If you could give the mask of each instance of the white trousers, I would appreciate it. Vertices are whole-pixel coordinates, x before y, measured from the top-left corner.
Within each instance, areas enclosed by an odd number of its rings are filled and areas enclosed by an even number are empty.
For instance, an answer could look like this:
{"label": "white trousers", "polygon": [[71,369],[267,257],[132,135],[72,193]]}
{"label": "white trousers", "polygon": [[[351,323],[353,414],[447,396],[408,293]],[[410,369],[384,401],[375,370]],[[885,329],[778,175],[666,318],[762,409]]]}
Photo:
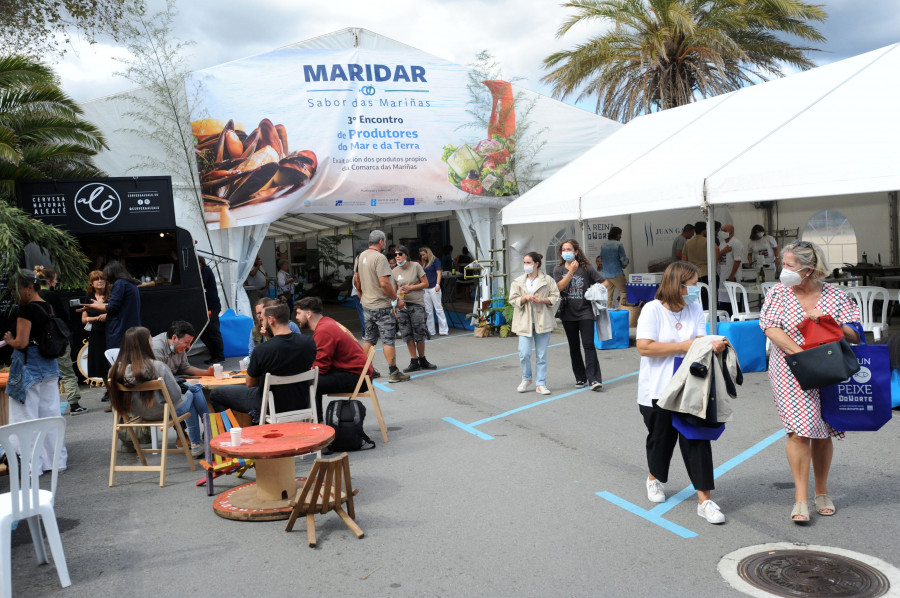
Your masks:
{"label": "white trousers", "polygon": [[438,331],[440,335],[448,335],[448,326],[442,304],[442,294],[439,287],[425,289],[424,293],[426,320],[426,325],[429,335],[435,335],[435,331],[434,314],[437,314],[438,322]]}
{"label": "white trousers", "polygon": [[[24,405],[11,398],[9,400],[9,423],[15,423],[42,418],[60,416],[60,398],[57,377],[52,379],[32,385],[27,391]],[[52,467],[53,450],[56,440],[54,431],[46,436],[44,448],[41,452],[40,457],[42,471],[49,471]],[[67,468],[67,450],[63,441],[59,466],[61,470]],[[18,452],[19,446],[14,446],[8,452]]]}

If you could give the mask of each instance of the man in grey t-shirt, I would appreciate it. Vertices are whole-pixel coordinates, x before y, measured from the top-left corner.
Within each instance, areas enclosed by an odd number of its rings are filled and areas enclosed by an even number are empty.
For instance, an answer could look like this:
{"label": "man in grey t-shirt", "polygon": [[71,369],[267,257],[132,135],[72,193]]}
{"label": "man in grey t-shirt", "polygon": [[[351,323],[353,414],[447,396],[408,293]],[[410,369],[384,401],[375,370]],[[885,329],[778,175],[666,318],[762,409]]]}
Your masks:
{"label": "man in grey t-shirt", "polygon": [[686,224],[683,228],[682,233],[673,241],[672,248],[672,259],[676,261],[685,261],[683,250],[685,243],[694,236],[695,227],[691,224]]}
{"label": "man in grey t-shirt", "polygon": [[397,330],[397,322],[394,308],[401,309],[406,305],[403,299],[399,299],[392,283],[391,268],[383,252],[386,244],[385,235],[381,230],[373,230],[369,236],[369,247],[358,256],[354,266],[354,281],[364,313],[365,327],[363,334],[363,351],[367,354],[380,337],[383,343],[383,351],[390,370],[389,382],[393,383],[407,381],[411,378],[397,368],[394,344]]}
{"label": "man in grey t-shirt", "polygon": [[202,369],[192,366],[188,361],[187,352],[193,342],[196,335],[194,327],[188,321],[173,321],[167,332],[161,333],[152,338],[152,349],[156,359],[167,365],[174,375],[197,376],[212,376],[215,367],[211,366],[207,369]]}

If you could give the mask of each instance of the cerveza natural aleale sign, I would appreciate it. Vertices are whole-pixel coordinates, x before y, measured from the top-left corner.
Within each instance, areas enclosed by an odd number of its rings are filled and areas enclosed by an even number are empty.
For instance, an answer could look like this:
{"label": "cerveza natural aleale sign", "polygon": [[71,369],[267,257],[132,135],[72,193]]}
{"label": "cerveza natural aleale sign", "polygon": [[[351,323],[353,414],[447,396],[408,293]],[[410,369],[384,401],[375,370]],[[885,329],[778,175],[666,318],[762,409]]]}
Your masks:
{"label": "cerveza natural aleale sign", "polygon": [[38,219],[75,234],[96,234],[164,230],[172,230],[176,227],[171,182],[169,177],[111,178],[43,180],[20,181],[16,186],[17,207]]}

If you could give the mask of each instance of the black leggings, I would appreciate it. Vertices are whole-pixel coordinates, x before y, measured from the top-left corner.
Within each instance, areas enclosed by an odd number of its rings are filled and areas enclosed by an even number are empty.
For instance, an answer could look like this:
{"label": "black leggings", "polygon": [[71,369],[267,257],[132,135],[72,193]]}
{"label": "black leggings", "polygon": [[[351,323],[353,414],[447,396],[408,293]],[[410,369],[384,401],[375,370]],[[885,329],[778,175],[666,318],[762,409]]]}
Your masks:
{"label": "black leggings", "polygon": [[[577,382],[602,382],[602,376],[594,342],[594,335],[595,321],[590,319],[571,321],[562,321],[568,342],[573,373]],[[584,352],[584,359],[582,355],[582,348]]]}
{"label": "black leggings", "polygon": [[649,433],[646,440],[647,458],[649,473],[663,483],[668,481],[669,467],[677,441],[690,479],[695,489],[699,491],[709,491],[714,489],[714,472],[710,440],[693,440],[683,437],[672,425],[672,412],[659,408],[654,399],[652,408],[642,405],[638,405]]}

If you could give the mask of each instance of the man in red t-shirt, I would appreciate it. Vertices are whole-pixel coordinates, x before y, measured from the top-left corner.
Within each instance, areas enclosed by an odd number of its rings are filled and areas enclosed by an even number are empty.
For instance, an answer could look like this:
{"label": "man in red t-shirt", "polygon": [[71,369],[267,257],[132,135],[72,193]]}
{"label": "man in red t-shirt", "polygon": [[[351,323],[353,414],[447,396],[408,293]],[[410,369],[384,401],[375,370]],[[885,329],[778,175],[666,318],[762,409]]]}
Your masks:
{"label": "man in red t-shirt", "polygon": [[[345,327],[330,317],[323,316],[323,305],[318,297],[304,297],[295,304],[297,322],[301,329],[308,328],[312,330],[317,352],[313,367],[318,366],[319,374],[316,396],[316,403],[320,422],[323,418],[322,396],[331,393],[353,393],[367,358],[355,336]],[[372,375],[374,368],[370,364],[368,374]],[[364,383],[360,390],[368,390]]]}

